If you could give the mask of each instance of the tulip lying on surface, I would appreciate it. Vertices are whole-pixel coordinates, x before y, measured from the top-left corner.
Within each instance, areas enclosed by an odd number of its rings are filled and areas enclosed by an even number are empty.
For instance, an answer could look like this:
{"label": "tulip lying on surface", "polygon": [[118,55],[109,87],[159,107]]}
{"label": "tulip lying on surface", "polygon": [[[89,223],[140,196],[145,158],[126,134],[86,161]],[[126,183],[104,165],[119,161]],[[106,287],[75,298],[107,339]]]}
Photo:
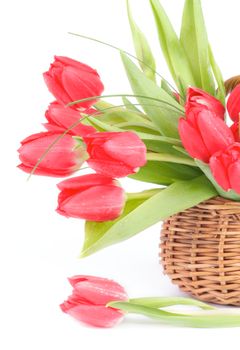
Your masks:
{"label": "tulip lying on surface", "polygon": [[[73,138],[69,135],[62,136],[62,133],[56,132],[43,132],[35,134],[28,137],[21,142],[21,146],[18,151],[19,153],[19,157],[22,163],[18,167],[22,170],[30,174],[41,157],[43,157],[41,161],[34,172],[33,174],[60,177],[70,175],[80,168],[86,157],[85,151],[81,148],[74,150],[75,142]],[[59,140],[48,150],[48,149],[59,137]],[[47,150],[49,151],[44,157],[43,155]]]}
{"label": "tulip lying on surface", "polygon": [[215,179],[220,186],[226,191],[232,189],[240,195],[240,143],[235,143],[230,145],[226,150],[220,151],[213,155],[210,159],[209,165],[212,173]]}
{"label": "tulip lying on surface", "polygon": [[102,132],[89,135],[83,138],[86,145],[89,158],[87,161],[88,165],[97,172],[109,176],[118,178],[127,176],[127,175],[135,173],[140,167],[145,165],[146,161],[146,146],[136,134],[132,132]]}
{"label": "tulip lying on surface", "polygon": [[111,280],[97,277],[80,275],[68,279],[73,288],[72,295],[68,297],[67,301],[66,301],[60,305],[62,311],[70,315],[76,319],[90,325],[97,327],[112,327],[118,323],[123,319],[124,315],[122,311],[105,306],[108,302],[116,300],[121,301],[129,300],[127,294],[122,286]]}
{"label": "tulip lying on surface", "polygon": [[58,187],[61,191],[58,198],[58,206],[57,211],[58,213],[67,217],[71,217],[80,218],[92,221],[106,221],[114,219],[121,215],[125,202],[125,196],[124,191],[115,179],[98,174],[91,174],[68,179],[58,184]]}
{"label": "tulip lying on surface", "polygon": [[[49,90],[55,97],[57,101],[65,105],[71,102],[82,99],[101,95],[104,87],[96,70],[93,69],[87,65],[66,57],[59,56],[55,56],[55,61],[51,65],[48,71],[44,73],[44,79],[47,85]],[[96,101],[92,100],[73,105],[74,108],[88,108]]]}
{"label": "tulip lying on surface", "polygon": [[197,110],[202,109],[207,109],[218,117],[222,119],[224,119],[225,109],[224,107],[219,100],[204,91],[199,88],[193,87],[189,87],[187,91],[187,94],[185,107],[186,115],[190,112],[194,111],[195,107]]}
{"label": "tulip lying on surface", "polygon": [[[54,101],[49,105],[48,109],[45,114],[45,116],[48,121],[49,122],[44,124],[45,128],[49,131],[56,131],[63,132],[70,128],[72,128],[68,132],[68,134],[78,136],[84,136],[97,131],[94,127],[82,124],[78,122],[82,117],[79,111],[73,109],[65,106],[56,101]],[[92,109],[87,109],[82,113],[91,114],[96,113],[96,110]],[[72,124],[77,124],[73,129]]]}
{"label": "tulip lying on surface", "polygon": [[179,133],[184,147],[192,157],[203,161],[207,163],[211,155],[218,151],[223,150],[228,146],[234,142],[234,137],[232,132],[230,128],[226,125],[224,121],[208,110],[200,108],[194,108],[193,110],[189,110],[185,118],[180,118],[179,125]]}
{"label": "tulip lying on surface", "polygon": [[229,115],[234,122],[239,122],[240,106],[240,84],[238,84],[233,90],[230,95],[228,99],[227,106],[228,111]]}

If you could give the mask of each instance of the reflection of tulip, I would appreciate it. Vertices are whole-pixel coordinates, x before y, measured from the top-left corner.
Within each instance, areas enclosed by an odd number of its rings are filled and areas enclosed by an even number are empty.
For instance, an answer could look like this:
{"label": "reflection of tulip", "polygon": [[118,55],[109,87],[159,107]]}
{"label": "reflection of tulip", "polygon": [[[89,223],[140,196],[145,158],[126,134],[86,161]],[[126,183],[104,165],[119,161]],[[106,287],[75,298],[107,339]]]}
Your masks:
{"label": "reflection of tulip", "polygon": [[[49,70],[43,74],[44,78],[49,90],[55,97],[58,101],[63,104],[67,104],[74,101],[82,99],[101,95],[104,88],[97,71],[86,65],[75,60],[65,57],[60,56],[56,56],[54,61],[51,65]],[[87,101],[74,105],[75,108],[87,108],[91,106],[95,101],[91,100],[92,101]]]}
{"label": "reflection of tulip", "polygon": [[111,301],[127,301],[128,297],[126,292],[122,286],[111,280],[97,277],[80,275],[68,279],[73,288],[72,295],[68,297],[67,301],[60,305],[62,311],[70,315],[76,319],[87,324],[97,327],[113,327],[123,319],[124,315],[122,311],[105,306]]}
{"label": "reflection of tulip", "polygon": [[84,141],[87,147],[87,151],[89,155],[89,159],[87,161],[89,166],[97,172],[112,177],[124,177],[137,171],[139,167],[144,166],[146,162],[146,147],[139,137],[134,132],[103,132],[99,133],[91,134],[83,138]]}
{"label": "reflection of tulip", "polygon": [[22,163],[18,167],[27,173],[31,172],[39,160],[57,138],[60,138],[49,150],[35,170],[34,174],[59,177],[71,175],[75,171],[79,169],[86,157],[85,151],[80,148],[74,151],[75,141],[69,134],[62,137],[62,133],[56,132],[42,132],[40,133],[34,134],[28,137],[21,142],[21,146],[18,151],[19,153],[19,157]]}
{"label": "reflection of tulip", "polygon": [[236,86],[231,93],[228,99],[227,106],[228,112],[230,116],[233,121],[237,122],[239,121],[240,107],[240,84]]}
{"label": "reflection of tulip", "polygon": [[225,110],[224,106],[221,104],[219,100],[200,89],[195,87],[189,87],[187,91],[187,97],[185,106],[186,114],[187,114],[192,111],[196,108],[198,109],[202,109],[204,108],[215,114],[222,119],[224,118]]}
{"label": "reflection of tulip", "polygon": [[61,191],[59,195],[57,212],[62,215],[69,217],[81,218],[92,221],[106,221],[115,219],[121,214],[124,206],[125,200],[124,190],[119,185],[117,181],[109,177],[98,174],[91,174],[68,179],[58,184],[58,187]]}
{"label": "reflection of tulip", "polygon": [[240,194],[240,143],[234,143],[225,150],[220,151],[213,155],[210,159],[210,168],[215,179],[218,184],[226,191],[232,189],[236,191],[236,192]]}
{"label": "reflection of tulip", "polygon": [[186,118],[180,118],[179,125],[179,133],[183,144],[185,148],[192,157],[199,159],[207,163],[211,155],[220,150],[224,150],[227,146],[234,142],[234,138],[232,132],[224,122],[224,121],[217,117],[209,111],[205,109],[195,109],[188,113]]}
{"label": "reflection of tulip", "polygon": [[[48,109],[45,114],[46,118],[49,122],[44,124],[45,128],[50,131],[56,131],[63,132],[70,128],[72,129],[67,132],[71,135],[84,136],[91,133],[96,132],[95,128],[91,126],[85,125],[79,122],[78,122],[82,116],[79,111],[63,106],[59,102],[55,101],[50,104]],[[92,109],[88,109],[82,113],[91,114],[96,113],[96,110]],[[73,124],[78,124],[73,128],[71,128]]]}

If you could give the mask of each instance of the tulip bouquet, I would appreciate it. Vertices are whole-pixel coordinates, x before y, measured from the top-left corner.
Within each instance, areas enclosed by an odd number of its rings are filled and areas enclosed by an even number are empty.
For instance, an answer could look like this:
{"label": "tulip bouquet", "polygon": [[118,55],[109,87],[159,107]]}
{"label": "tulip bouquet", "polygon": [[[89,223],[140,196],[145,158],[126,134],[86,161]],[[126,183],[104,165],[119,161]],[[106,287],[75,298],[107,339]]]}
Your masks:
{"label": "tulip bouquet", "polygon": [[[149,0],[156,23],[161,48],[175,84],[171,84],[158,73],[152,52],[145,36],[134,21],[128,2],[127,7],[129,20],[135,48],[136,57],[110,44],[102,43],[120,51],[121,57],[133,92],[128,94],[110,95],[103,95],[104,86],[97,71],[87,65],[67,57],[57,56],[44,76],[45,83],[56,100],[49,105],[45,115],[47,121],[44,125],[45,131],[30,136],[23,140],[19,152],[21,163],[18,167],[27,173],[47,176],[66,177],[76,173],[85,164],[95,172],[90,174],[71,177],[60,182],[57,212],[67,217],[86,219],[85,238],[81,256],[85,257],[101,249],[129,238],[158,222],[216,196],[240,202],[240,139],[239,124],[240,102],[240,85],[236,85],[226,102],[226,93],[220,69],[217,65],[208,41],[200,0],[185,0],[180,37],[175,32],[159,0]],[[118,179],[124,177],[155,184],[153,189],[136,193],[125,193]],[[62,306],[63,311],[76,309],[76,301],[72,297],[70,302],[65,302]],[[105,101],[117,96],[122,98],[121,104],[115,105]],[[74,278],[70,280],[74,288],[83,280]],[[115,292],[125,300],[124,292],[117,287]],[[118,318],[120,311],[112,311],[112,321]],[[85,302],[80,308],[86,308]],[[93,280],[98,284],[101,280]],[[100,305],[106,304],[111,298]]]}

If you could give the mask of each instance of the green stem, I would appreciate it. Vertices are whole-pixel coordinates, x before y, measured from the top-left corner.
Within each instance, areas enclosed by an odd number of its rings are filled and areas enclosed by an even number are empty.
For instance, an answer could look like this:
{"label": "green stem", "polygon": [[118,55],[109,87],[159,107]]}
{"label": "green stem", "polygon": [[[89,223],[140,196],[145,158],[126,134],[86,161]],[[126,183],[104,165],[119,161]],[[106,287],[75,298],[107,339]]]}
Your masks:
{"label": "green stem", "polygon": [[128,313],[141,314],[150,318],[156,319],[160,321],[165,324],[188,327],[199,328],[211,328],[234,327],[240,327],[240,313],[233,313],[223,310],[203,311],[197,314],[187,314],[175,313],[169,312],[154,308],[141,305],[133,304],[129,302],[110,302],[106,306],[121,310]]}
{"label": "green stem", "polygon": [[162,161],[176,163],[190,165],[196,167],[197,167],[195,161],[189,158],[179,157],[168,154],[160,153],[156,153],[148,152],[147,155],[147,160]]}
{"label": "green stem", "polygon": [[215,310],[216,308],[200,301],[194,299],[183,297],[146,297],[144,298],[138,298],[130,299],[129,302],[135,304],[141,305],[154,308],[159,308],[171,306],[176,305],[188,305],[195,306],[199,307],[204,310]]}

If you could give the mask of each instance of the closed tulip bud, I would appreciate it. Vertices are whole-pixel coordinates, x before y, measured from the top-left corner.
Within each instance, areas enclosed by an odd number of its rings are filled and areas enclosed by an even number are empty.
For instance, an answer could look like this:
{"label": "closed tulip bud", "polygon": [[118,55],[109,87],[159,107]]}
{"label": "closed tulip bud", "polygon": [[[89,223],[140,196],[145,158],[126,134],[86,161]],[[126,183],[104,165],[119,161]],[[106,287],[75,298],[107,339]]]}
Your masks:
{"label": "closed tulip bud", "polygon": [[211,155],[220,150],[224,150],[226,147],[234,142],[234,137],[232,132],[230,128],[226,125],[224,121],[216,116],[216,115],[205,109],[195,109],[188,113],[186,118],[180,118],[179,125],[179,132],[183,145],[190,155],[194,158],[200,159],[204,162],[208,162]]}
{"label": "closed tulip bud", "polygon": [[[64,105],[74,101],[82,99],[101,95],[104,87],[96,70],[93,69],[87,65],[66,57],[59,56],[55,56],[55,61],[51,65],[48,71],[43,74],[46,83],[50,92],[54,95],[58,102]],[[75,108],[88,108],[97,101],[91,100],[92,101],[87,101],[74,105]]]}
{"label": "closed tulip bud", "polygon": [[89,135],[82,137],[87,147],[87,151],[89,155],[89,159],[87,161],[88,165],[97,172],[112,177],[125,177],[138,171],[139,167],[144,166],[146,162],[146,146],[136,134],[132,132],[102,132]]}
{"label": "closed tulip bud", "polygon": [[231,189],[235,191],[240,195],[240,180],[239,182],[240,176],[240,143],[235,143],[231,145],[226,149],[218,152],[211,157],[209,162],[211,171],[217,183],[226,191],[231,190]]}
{"label": "closed tulip bud", "polygon": [[234,122],[239,122],[240,108],[240,84],[238,84],[233,90],[230,95],[228,99],[227,106],[227,108],[229,115]]}
{"label": "closed tulip bud", "polygon": [[[18,167],[22,170],[30,174],[39,160],[48,149],[48,152],[41,161],[34,172],[34,174],[40,175],[60,177],[70,175],[77,170],[78,170],[86,158],[85,150],[79,147],[74,151],[75,141],[69,134],[62,137],[62,134],[58,132],[43,132],[35,134],[28,137],[21,142],[21,146],[18,151],[19,153],[19,157],[22,163]],[[51,145],[59,136],[59,141],[49,149]]]}
{"label": "closed tulip bud", "polygon": [[[45,128],[49,131],[63,132],[70,128],[72,128],[68,132],[68,134],[78,136],[84,136],[96,132],[95,128],[91,126],[82,124],[79,120],[83,117],[82,116],[79,111],[73,109],[68,107],[63,106],[63,105],[56,101],[50,104],[47,111],[46,110],[45,116],[48,121],[49,122],[44,124]],[[93,109],[87,109],[81,113],[92,114],[97,111]],[[73,129],[72,124],[77,124]]]}
{"label": "closed tulip bud", "polygon": [[195,87],[189,87],[187,91],[187,95],[185,107],[186,114],[193,111],[193,109],[197,108],[198,109],[206,109],[213,113],[217,116],[222,119],[224,119],[225,109],[224,107],[219,100],[200,89]]}
{"label": "closed tulip bud", "polygon": [[124,191],[116,180],[99,174],[90,174],[68,179],[58,184],[58,187],[61,191],[58,198],[58,206],[57,211],[58,213],[67,217],[81,218],[86,220],[95,221],[107,221],[116,219],[117,217],[121,215],[125,202],[125,196]]}
{"label": "closed tulip bud", "polygon": [[69,281],[73,288],[72,294],[65,302],[60,305],[62,311],[70,315],[79,321],[83,322],[92,326],[105,328],[114,326],[120,322],[124,318],[124,313],[117,309],[105,306],[111,301],[128,301],[128,295],[121,285],[109,279],[91,276],[80,275],[69,278]]}

